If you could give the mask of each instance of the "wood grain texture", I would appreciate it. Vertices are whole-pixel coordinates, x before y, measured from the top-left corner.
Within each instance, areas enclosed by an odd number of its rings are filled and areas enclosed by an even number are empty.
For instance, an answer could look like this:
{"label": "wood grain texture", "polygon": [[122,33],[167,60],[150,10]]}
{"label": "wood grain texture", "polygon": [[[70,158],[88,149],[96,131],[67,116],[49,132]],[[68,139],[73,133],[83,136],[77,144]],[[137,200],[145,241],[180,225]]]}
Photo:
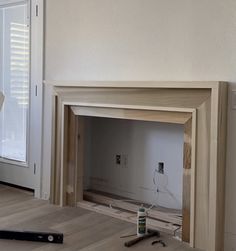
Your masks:
{"label": "wood grain texture", "polygon": [[82,200],[83,196],[83,187],[84,149],[84,118],[76,116],[68,105],[63,105],[62,122],[63,125],[62,130],[63,132],[61,136],[61,153],[63,153],[60,166],[62,175],[60,183],[61,181],[60,206],[76,206],[76,201]]}
{"label": "wood grain texture", "polygon": [[191,152],[192,146],[192,118],[190,117],[184,124],[184,154],[183,158],[184,168],[186,169],[190,169],[192,160],[191,162],[192,150]]}
{"label": "wood grain texture", "polygon": [[59,97],[55,95],[54,98],[54,109],[53,109],[55,113],[53,117],[53,121],[54,129],[52,134],[52,138],[54,136],[56,137],[51,139],[54,144],[52,146],[52,167],[53,167],[51,171],[52,176],[51,179],[53,186],[53,188],[51,184],[51,195],[50,193],[51,200],[54,204],[58,205],[60,204],[60,200],[61,180],[61,158],[60,160],[61,152],[61,120],[62,112],[61,101]]}
{"label": "wood grain texture", "polygon": [[69,129],[70,129],[69,124],[69,110],[70,110],[69,106],[62,105],[62,110],[63,110],[61,118],[62,131],[61,140],[61,160],[60,164],[61,168],[61,188],[60,205],[62,206],[66,206],[67,204],[67,187],[71,184],[68,184],[68,175],[70,172],[68,165],[69,155],[70,157],[69,150],[69,142],[70,138]]}
{"label": "wood grain texture", "polygon": [[[19,230],[46,231],[56,231],[64,233],[64,244],[52,244],[10,240],[0,240],[0,244],[1,250],[8,251],[69,251],[81,250],[86,251],[104,251],[108,250],[119,251],[124,251],[128,249],[124,246],[124,242],[134,237],[122,239],[121,236],[132,234],[136,232],[136,228],[134,224],[129,223],[100,214],[80,208],[65,207],[63,208],[50,204],[46,201],[34,199],[33,194],[21,190],[0,185],[0,222],[1,228]],[[187,245],[176,240],[174,240],[172,236],[162,233],[162,239],[168,244],[164,251],[193,251]],[[161,248],[151,245],[151,240],[140,243],[134,249],[138,251],[144,250],[148,251],[161,250]]]}
{"label": "wood grain texture", "polygon": [[85,131],[85,118],[80,116],[78,116],[78,122],[77,126],[78,130],[78,139],[77,153],[78,153],[76,157],[77,167],[76,174],[75,172],[76,182],[76,202],[83,200],[83,182],[84,164],[84,147],[85,141],[84,143]]}
{"label": "wood grain texture", "polygon": [[217,191],[218,197],[217,195],[216,216],[216,237],[217,243],[216,242],[217,249],[215,250],[219,251],[224,245],[224,238],[221,238],[222,233],[220,227],[225,225],[225,188],[226,166],[226,157],[227,135],[227,116],[228,94],[228,87],[226,83],[220,86],[219,97],[219,101],[218,114],[219,112],[218,121],[218,150],[217,155],[218,161],[217,159],[218,164],[217,169],[218,169],[217,178]]}
{"label": "wood grain texture", "polygon": [[172,109],[178,109],[195,108],[201,105],[205,100],[211,96],[210,89],[194,89],[194,91],[191,89],[171,89],[165,88],[161,89],[135,88],[75,88],[61,88],[55,87],[55,90],[61,98],[62,102],[69,101],[69,104],[73,105],[73,104],[77,105],[76,102],[78,102],[93,105],[93,104],[97,105],[102,104],[105,106],[109,107],[109,105],[117,105],[130,106],[128,105],[143,107],[147,106],[152,107],[168,107],[170,111]]}
{"label": "wood grain texture", "polygon": [[[87,201],[81,201],[76,204],[80,207],[91,211],[100,213],[118,219],[126,221],[132,223],[136,224],[137,220],[137,214],[132,212],[128,212],[107,206]],[[147,218],[146,221],[147,227],[151,229],[155,229],[156,230],[164,232],[162,233],[167,233],[173,235],[174,235],[175,231],[179,230],[179,226],[176,226],[170,223],[163,222],[155,219],[149,218]]]}
{"label": "wood grain texture", "polygon": [[192,150],[192,118],[190,118],[184,125],[184,139],[183,160],[183,169],[184,167],[183,174],[183,196],[182,194],[183,200],[182,205],[183,215],[182,236],[182,240],[189,243],[190,241],[190,223],[191,197],[191,166],[192,160],[191,162]]}
{"label": "wood grain texture", "polygon": [[179,124],[183,124],[191,117],[191,113],[183,112],[179,112],[157,111],[144,110],[132,109],[128,109],[110,108],[92,107],[72,106],[71,108],[73,111],[75,115],[82,116],[102,117],[109,118],[126,119],[135,120],[148,121],[159,122],[172,123]]}
{"label": "wood grain texture", "polygon": [[194,245],[200,249],[207,250],[209,232],[208,234],[209,224],[208,220],[209,218],[209,195],[209,174],[210,156],[210,143],[211,141],[210,136],[211,128],[210,123],[211,115],[211,98],[210,98],[200,106],[197,110],[197,122],[196,145],[196,154],[195,187],[195,214]]}
{"label": "wood grain texture", "polygon": [[196,208],[196,175],[197,177],[196,168],[196,153],[197,145],[196,147],[197,137],[197,108],[192,114],[192,130],[191,145],[191,182],[190,201],[190,246],[193,247],[194,247],[195,235],[195,218],[196,212],[195,214]]}
{"label": "wood grain texture", "polygon": [[76,154],[77,156],[77,145],[78,137],[75,136],[78,135],[78,125],[77,121],[78,119],[74,114],[71,109],[71,108],[68,107],[68,120],[67,133],[68,137],[67,150],[66,150],[68,155],[65,163],[67,172],[66,195],[66,205],[73,206],[77,205],[76,204],[76,195],[75,197],[76,191],[77,182],[76,179],[75,174],[77,171]]}
{"label": "wood grain texture", "polygon": [[[191,164],[191,168],[186,177],[191,175],[190,190],[190,245],[206,251],[222,251],[223,247],[223,240],[224,226],[223,222],[224,216],[223,204],[224,198],[225,143],[226,125],[225,127],[226,115],[225,110],[227,97],[226,93],[227,88],[225,83],[217,82],[211,82],[207,84],[204,82],[190,84],[188,89],[187,83],[168,83],[166,87],[161,83],[152,83],[150,88],[145,88],[142,83],[134,88],[133,83],[125,87],[117,86],[113,83],[107,84],[96,83],[91,84],[68,87],[58,85],[54,89],[58,96],[57,109],[57,122],[62,124],[55,127],[56,131],[55,136],[58,137],[56,141],[55,162],[54,167],[56,170],[54,173],[56,177],[54,183],[55,201],[58,202],[58,195],[61,199],[60,188],[64,185],[61,183],[64,179],[60,176],[64,163],[61,158],[61,142],[63,131],[62,121],[63,105],[74,106],[93,107],[117,109],[132,109],[150,111],[183,112],[192,113],[193,124],[192,129]],[[207,85],[204,88],[203,83]]]}
{"label": "wood grain texture", "polygon": [[211,251],[221,251],[224,244],[224,238],[221,238],[222,234],[222,228],[224,228],[225,196],[225,176],[226,154],[227,113],[227,100],[228,88],[226,83],[222,83],[219,88],[213,89],[213,97],[211,101],[212,111],[213,116],[211,118],[211,126],[213,129],[211,132],[211,151],[210,176],[209,181],[210,185],[210,189],[209,193],[215,196],[211,196],[209,200],[209,207],[210,209],[209,222],[213,224],[209,224],[209,238],[217,241],[210,241],[208,249]]}
{"label": "wood grain texture", "polygon": [[[127,202],[125,200],[113,198],[111,194],[106,194],[106,195],[92,191],[84,191],[83,196],[84,200],[87,201],[92,202],[103,205],[109,206],[115,208],[122,209],[126,211],[129,211],[136,214],[140,207],[139,205],[133,203]],[[178,226],[182,226],[182,214],[178,213],[174,213],[167,209],[160,211],[162,210],[154,209],[148,209],[147,213],[149,218],[157,219],[167,223],[174,224]]]}

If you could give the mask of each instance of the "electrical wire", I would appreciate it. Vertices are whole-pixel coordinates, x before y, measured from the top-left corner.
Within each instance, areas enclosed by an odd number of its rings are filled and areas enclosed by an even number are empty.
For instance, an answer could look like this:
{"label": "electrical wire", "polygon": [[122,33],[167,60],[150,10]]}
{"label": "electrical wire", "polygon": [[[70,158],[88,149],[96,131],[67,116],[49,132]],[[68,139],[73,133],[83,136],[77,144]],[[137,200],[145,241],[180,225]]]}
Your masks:
{"label": "electrical wire", "polygon": [[[174,200],[179,204],[179,202],[177,198],[174,195],[168,188],[168,182],[169,184],[168,177],[168,176],[164,174],[161,174],[156,167],[153,173],[153,183],[155,187],[154,186],[155,196],[155,203],[151,203],[153,204],[146,210],[148,211],[155,207],[157,207],[159,206],[158,203],[160,193],[165,193],[167,194]],[[161,188],[158,181],[158,175],[160,175],[165,178],[165,181],[163,186],[161,190]]]}
{"label": "electrical wire", "polygon": [[[147,208],[145,207],[147,215],[150,210],[161,205],[158,204],[160,193],[167,194],[174,200],[179,204],[179,202],[177,198],[174,195],[168,188],[169,181],[168,180],[168,176],[165,174],[161,174],[158,170],[156,167],[153,173],[153,179],[152,177],[154,188],[155,202],[154,202],[148,207]],[[130,202],[134,202],[140,204],[140,207],[144,203],[138,200],[130,199],[117,199],[117,201]],[[158,175],[160,175],[164,177],[165,178],[164,185],[161,190],[158,180]],[[109,207],[112,208],[117,205],[116,204],[114,200],[113,205],[109,203]]]}

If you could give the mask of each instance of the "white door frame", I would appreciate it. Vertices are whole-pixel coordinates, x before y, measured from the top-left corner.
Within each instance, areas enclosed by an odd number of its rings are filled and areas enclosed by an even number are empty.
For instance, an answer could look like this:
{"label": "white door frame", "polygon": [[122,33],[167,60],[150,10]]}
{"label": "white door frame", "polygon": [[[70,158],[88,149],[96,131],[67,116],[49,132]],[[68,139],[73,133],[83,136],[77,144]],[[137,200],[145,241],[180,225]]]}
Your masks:
{"label": "white door frame", "polygon": [[20,164],[15,161],[5,160],[0,160],[4,165],[11,164],[21,166],[29,167],[31,172],[33,172],[34,176],[33,182],[33,186],[35,193],[35,197],[41,198],[41,192],[42,182],[41,178],[42,148],[42,126],[43,92],[43,57],[44,53],[43,49],[44,27],[44,0],[2,0],[0,6],[10,6],[15,4],[29,1],[29,11],[31,24],[30,29],[30,42],[31,40],[30,47],[30,88],[29,125],[28,132],[27,149],[28,159],[26,164]]}
{"label": "white door frame", "polygon": [[32,109],[30,121],[30,133],[31,143],[30,147],[32,150],[31,155],[31,159],[29,164],[33,166],[36,177],[35,192],[35,197],[41,198],[42,178],[42,165],[41,167],[42,159],[42,128],[43,92],[43,58],[44,52],[43,48],[44,28],[44,0],[31,0],[31,89],[31,109]]}

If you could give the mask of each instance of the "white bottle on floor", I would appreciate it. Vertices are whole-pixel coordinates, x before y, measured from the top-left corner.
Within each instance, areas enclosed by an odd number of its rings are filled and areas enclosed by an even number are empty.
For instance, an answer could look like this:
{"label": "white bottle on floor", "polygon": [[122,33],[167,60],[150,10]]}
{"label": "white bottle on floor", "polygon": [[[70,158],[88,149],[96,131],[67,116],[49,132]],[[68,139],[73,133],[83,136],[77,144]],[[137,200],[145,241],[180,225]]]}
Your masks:
{"label": "white bottle on floor", "polygon": [[137,236],[140,237],[144,236],[146,233],[146,211],[144,207],[142,206],[141,206],[138,211],[137,214]]}

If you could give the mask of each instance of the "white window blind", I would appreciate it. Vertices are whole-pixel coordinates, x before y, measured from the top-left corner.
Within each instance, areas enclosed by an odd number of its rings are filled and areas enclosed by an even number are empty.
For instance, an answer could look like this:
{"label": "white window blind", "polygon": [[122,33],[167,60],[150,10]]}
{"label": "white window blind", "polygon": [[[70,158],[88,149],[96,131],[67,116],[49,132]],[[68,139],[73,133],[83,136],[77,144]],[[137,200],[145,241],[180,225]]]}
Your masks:
{"label": "white window blind", "polygon": [[0,8],[0,61],[0,88],[3,92],[5,96],[5,99],[2,111],[0,113],[0,157],[23,162],[27,162],[27,150],[29,102],[29,95],[30,53],[30,33],[28,13],[28,7],[26,3],[22,3],[17,5],[11,5]]}

